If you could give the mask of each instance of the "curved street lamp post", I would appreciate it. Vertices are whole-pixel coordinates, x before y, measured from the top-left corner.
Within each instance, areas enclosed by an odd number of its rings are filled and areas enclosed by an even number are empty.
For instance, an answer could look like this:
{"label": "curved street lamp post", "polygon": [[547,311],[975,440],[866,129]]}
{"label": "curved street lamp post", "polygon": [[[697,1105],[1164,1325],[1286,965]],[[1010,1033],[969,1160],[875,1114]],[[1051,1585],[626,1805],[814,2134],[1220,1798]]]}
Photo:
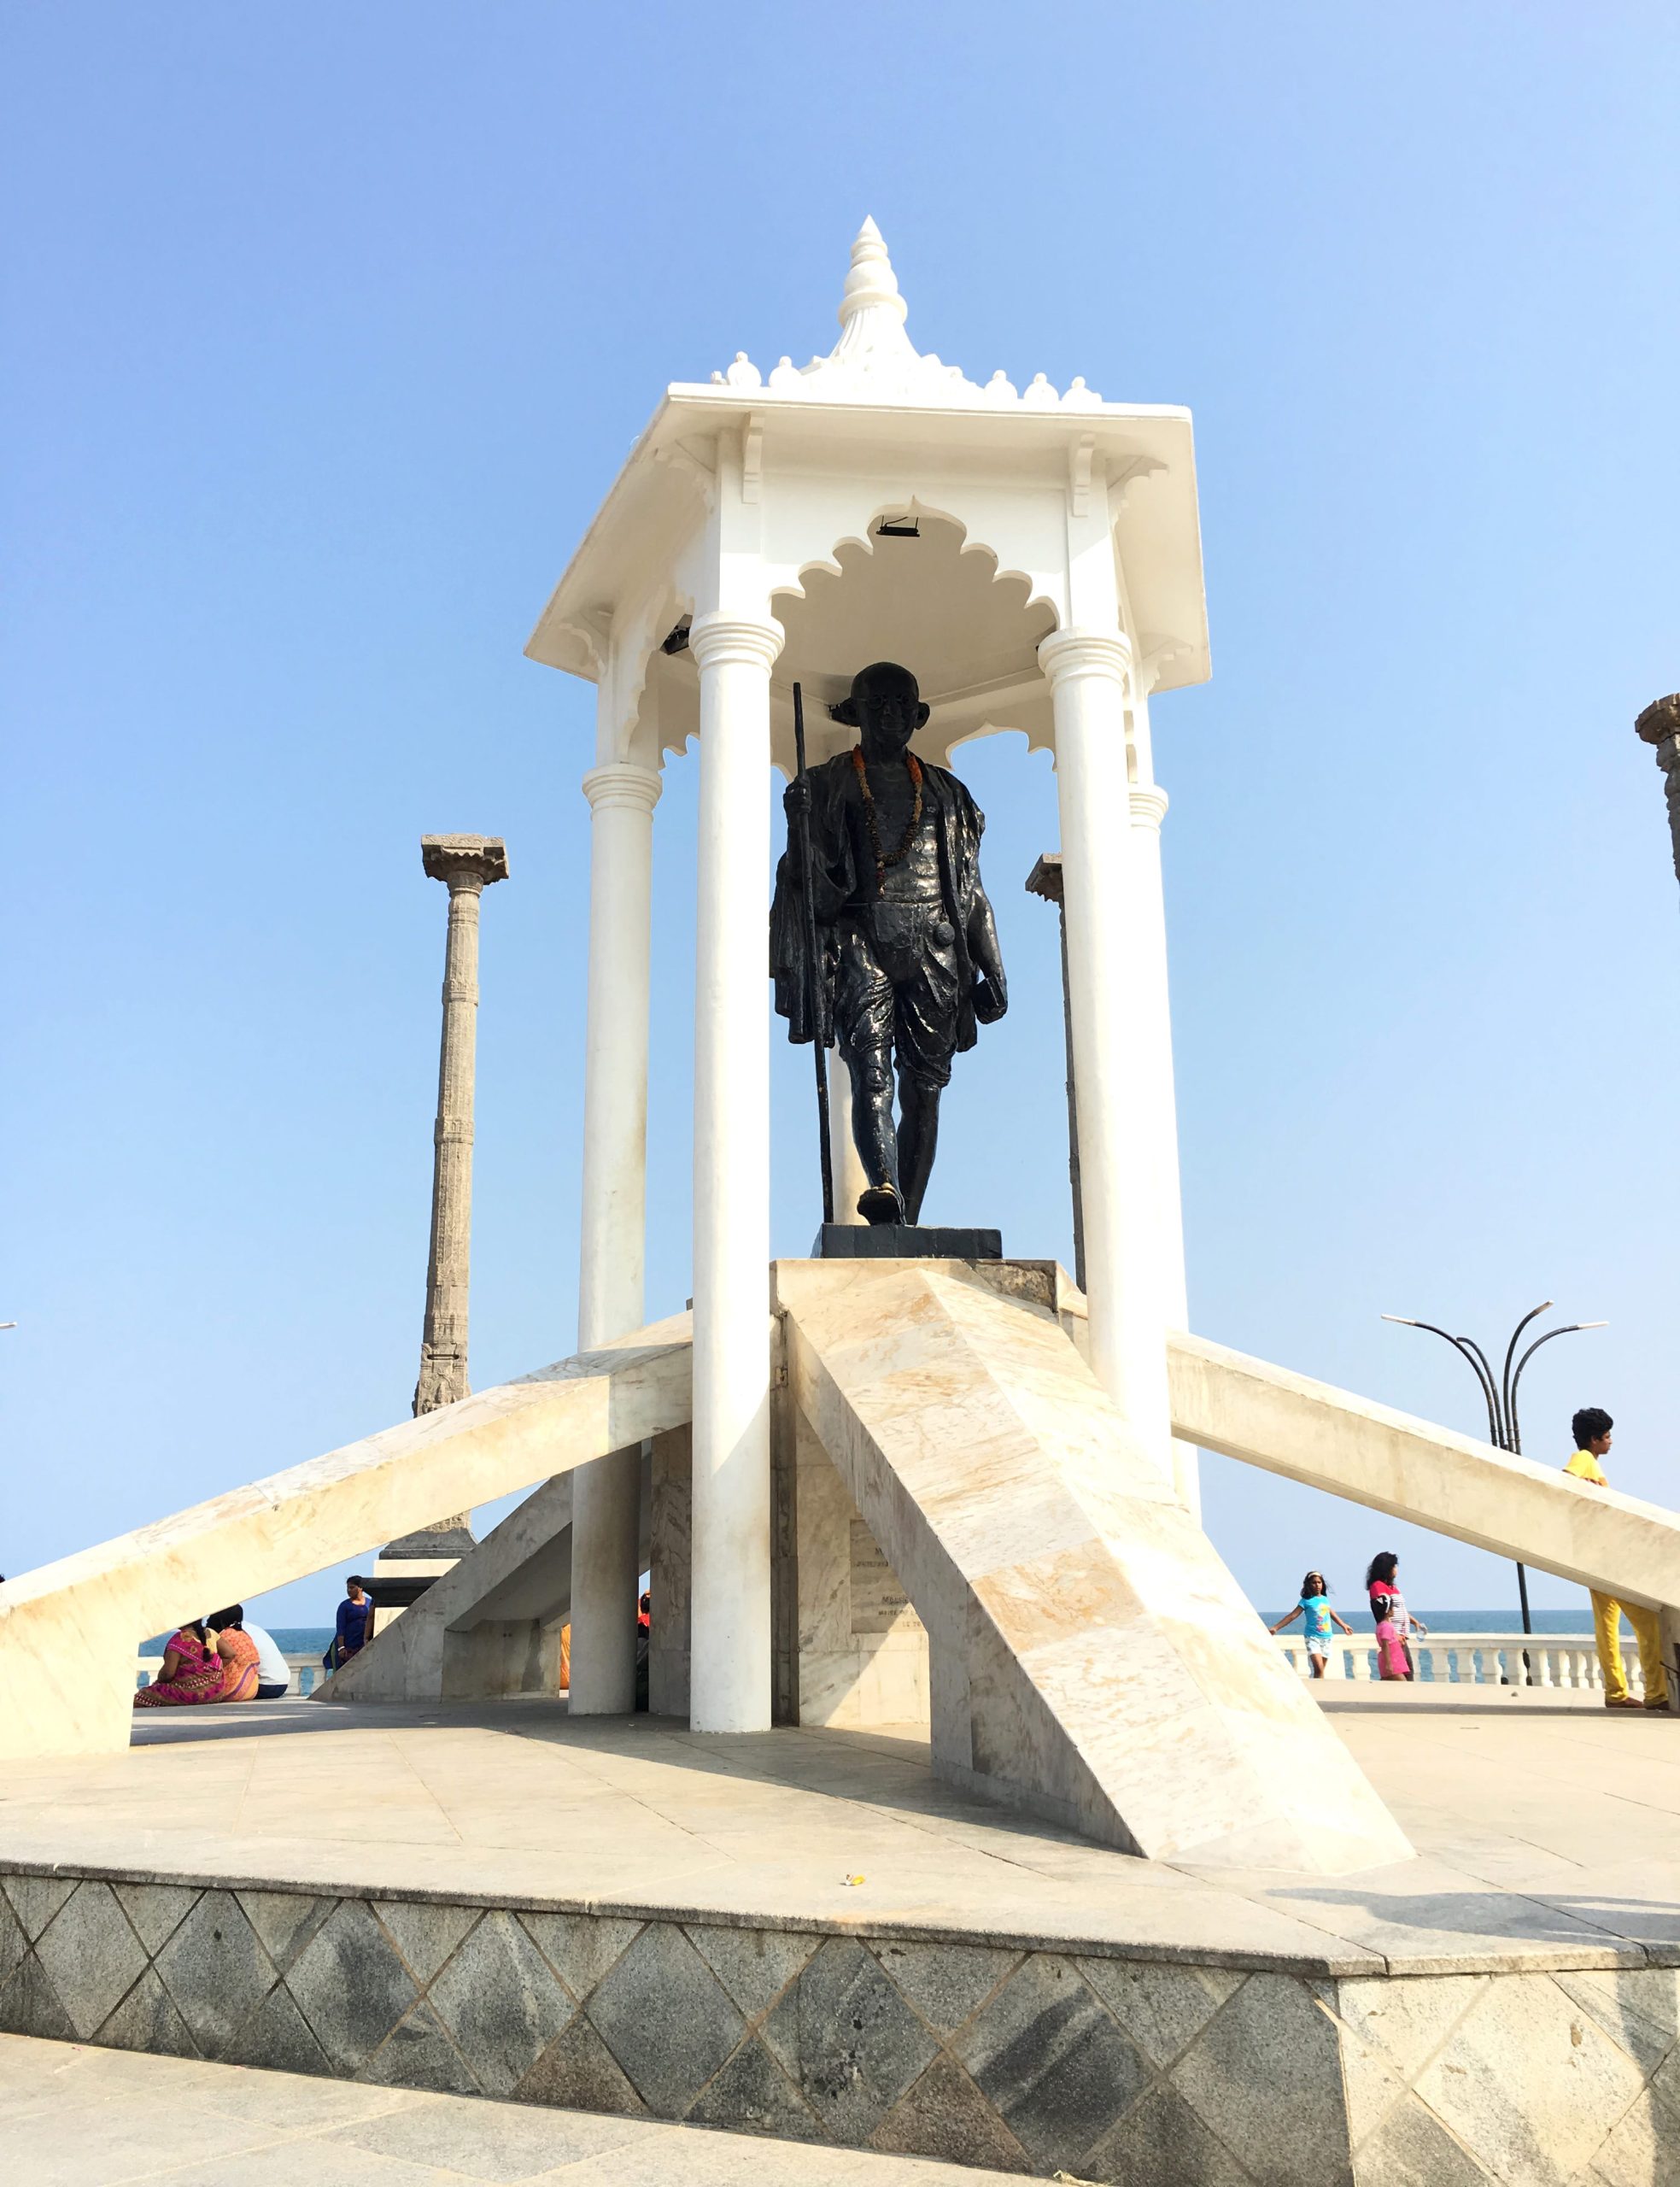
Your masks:
{"label": "curved street lamp post", "polygon": [[[1518,1357],[1516,1349],[1525,1328],[1554,1303],[1544,1300],[1518,1322],[1506,1351],[1502,1370],[1497,1384],[1486,1354],[1472,1339],[1454,1335],[1443,1328],[1408,1317],[1384,1314],[1383,1320],[1434,1333],[1456,1349],[1470,1363],[1478,1378],[1486,1407],[1490,1439],[1494,1446],[1514,1455],[1523,1454],[1517,1405],[1518,1386],[1528,1362],[1540,1347],[1562,1334],[1607,1326],[1604,1321],[1564,1325],[1539,1335]],[[1523,1629],[1526,1636],[1532,1633],[1525,1565],[1516,1563]],[[1525,1680],[1530,1672],[1526,1651],[1523,1660]]]}

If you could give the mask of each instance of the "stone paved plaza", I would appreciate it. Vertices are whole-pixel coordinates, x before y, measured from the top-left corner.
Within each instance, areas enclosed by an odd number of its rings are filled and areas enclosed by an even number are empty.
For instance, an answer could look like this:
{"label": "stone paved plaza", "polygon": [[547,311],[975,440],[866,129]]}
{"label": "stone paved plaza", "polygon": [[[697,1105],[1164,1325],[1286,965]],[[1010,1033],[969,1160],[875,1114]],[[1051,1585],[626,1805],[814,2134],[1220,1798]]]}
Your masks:
{"label": "stone paved plaza", "polygon": [[788,1732],[718,1745],[664,1720],[567,1721],[562,1703],[352,1709],[284,1702],[216,1719],[160,1718],[126,1756],[15,1766],[0,1802],[1,2023],[12,2031],[459,2096],[735,2129],[838,2148],[1161,2187],[1390,2179],[1652,2187],[1657,2151],[1680,2135],[1680,1746],[1671,1719],[1610,1716],[1588,1695],[1413,1692],[1331,1700],[1327,1713],[1420,1850],[1419,1861],[1346,1879],[1201,1873],[1129,1859],[952,1791],[932,1777],[924,1745],[887,1734]]}
{"label": "stone paved plaza", "polygon": [[1680,1951],[1680,1721],[1607,1713],[1595,1693],[1367,1687],[1326,1711],[1420,1850],[1419,1861],[1353,1880],[1203,1875],[1129,1859],[942,1785],[929,1770],[925,1744],[908,1735],[801,1730],[717,1742],[661,1719],[568,1721],[564,1702],[331,1707],[288,1700],[210,1718],[184,1712],[144,1720],[124,1756],[10,1765],[0,1795],[0,1867],[38,1863],[360,1892],[471,1891],[473,1898],[571,1906],[641,1905],[707,1917],[992,1933],[1025,1944],[1075,1939],[1136,1950],[1241,1951],[1281,1967],[1338,1973],[1453,1972],[1517,1953]]}

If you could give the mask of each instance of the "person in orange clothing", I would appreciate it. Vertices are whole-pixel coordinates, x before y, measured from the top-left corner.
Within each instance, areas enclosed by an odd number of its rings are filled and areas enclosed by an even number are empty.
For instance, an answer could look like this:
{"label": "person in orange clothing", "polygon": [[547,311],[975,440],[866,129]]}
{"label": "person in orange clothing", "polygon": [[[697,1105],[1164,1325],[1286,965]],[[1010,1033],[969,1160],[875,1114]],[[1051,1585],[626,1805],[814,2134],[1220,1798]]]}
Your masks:
{"label": "person in orange clothing", "polygon": [[[1592,1594],[1596,1650],[1605,1684],[1605,1706],[1614,1709],[1636,1709],[1642,1705],[1630,1692],[1621,1655],[1619,1628],[1621,1617],[1625,1614],[1638,1641],[1645,1690],[1642,1707],[1648,1711],[1668,1710],[1668,1686],[1660,1651],[1660,1626],[1657,1613],[1641,1605],[1622,1603],[1593,1590]],[[1613,1422],[1607,1411],[1596,1407],[1582,1409],[1572,1416],[1572,1429],[1578,1447],[1564,1469],[1566,1473],[1599,1489],[1610,1486],[1600,1462],[1612,1447]]]}

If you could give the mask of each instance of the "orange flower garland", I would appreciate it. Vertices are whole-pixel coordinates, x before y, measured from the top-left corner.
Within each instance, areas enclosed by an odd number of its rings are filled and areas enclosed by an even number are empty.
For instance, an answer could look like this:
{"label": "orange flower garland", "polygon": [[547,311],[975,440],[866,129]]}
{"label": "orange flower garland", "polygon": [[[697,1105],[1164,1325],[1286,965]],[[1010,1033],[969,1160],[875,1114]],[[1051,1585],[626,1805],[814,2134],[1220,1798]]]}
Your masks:
{"label": "orange flower garland", "polygon": [[919,829],[923,806],[922,768],[916,756],[906,751],[904,760],[913,788],[912,808],[904,834],[897,849],[889,856],[882,851],[875,800],[869,781],[862,745],[854,747],[850,755],[863,801],[864,813],[875,859],[877,890],[881,887],[887,869],[899,864],[907,856]]}

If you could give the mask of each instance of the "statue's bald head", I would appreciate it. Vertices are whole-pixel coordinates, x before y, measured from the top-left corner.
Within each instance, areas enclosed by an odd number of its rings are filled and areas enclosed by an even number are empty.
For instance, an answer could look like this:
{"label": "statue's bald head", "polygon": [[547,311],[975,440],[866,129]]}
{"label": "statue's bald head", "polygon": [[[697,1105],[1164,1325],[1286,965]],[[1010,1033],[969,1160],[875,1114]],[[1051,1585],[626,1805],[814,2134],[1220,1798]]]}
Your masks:
{"label": "statue's bald head", "polygon": [[906,667],[883,660],[865,667],[854,677],[848,699],[833,710],[834,719],[863,731],[866,744],[902,752],[913,734],[928,722],[931,709],[920,701],[917,680]]}

